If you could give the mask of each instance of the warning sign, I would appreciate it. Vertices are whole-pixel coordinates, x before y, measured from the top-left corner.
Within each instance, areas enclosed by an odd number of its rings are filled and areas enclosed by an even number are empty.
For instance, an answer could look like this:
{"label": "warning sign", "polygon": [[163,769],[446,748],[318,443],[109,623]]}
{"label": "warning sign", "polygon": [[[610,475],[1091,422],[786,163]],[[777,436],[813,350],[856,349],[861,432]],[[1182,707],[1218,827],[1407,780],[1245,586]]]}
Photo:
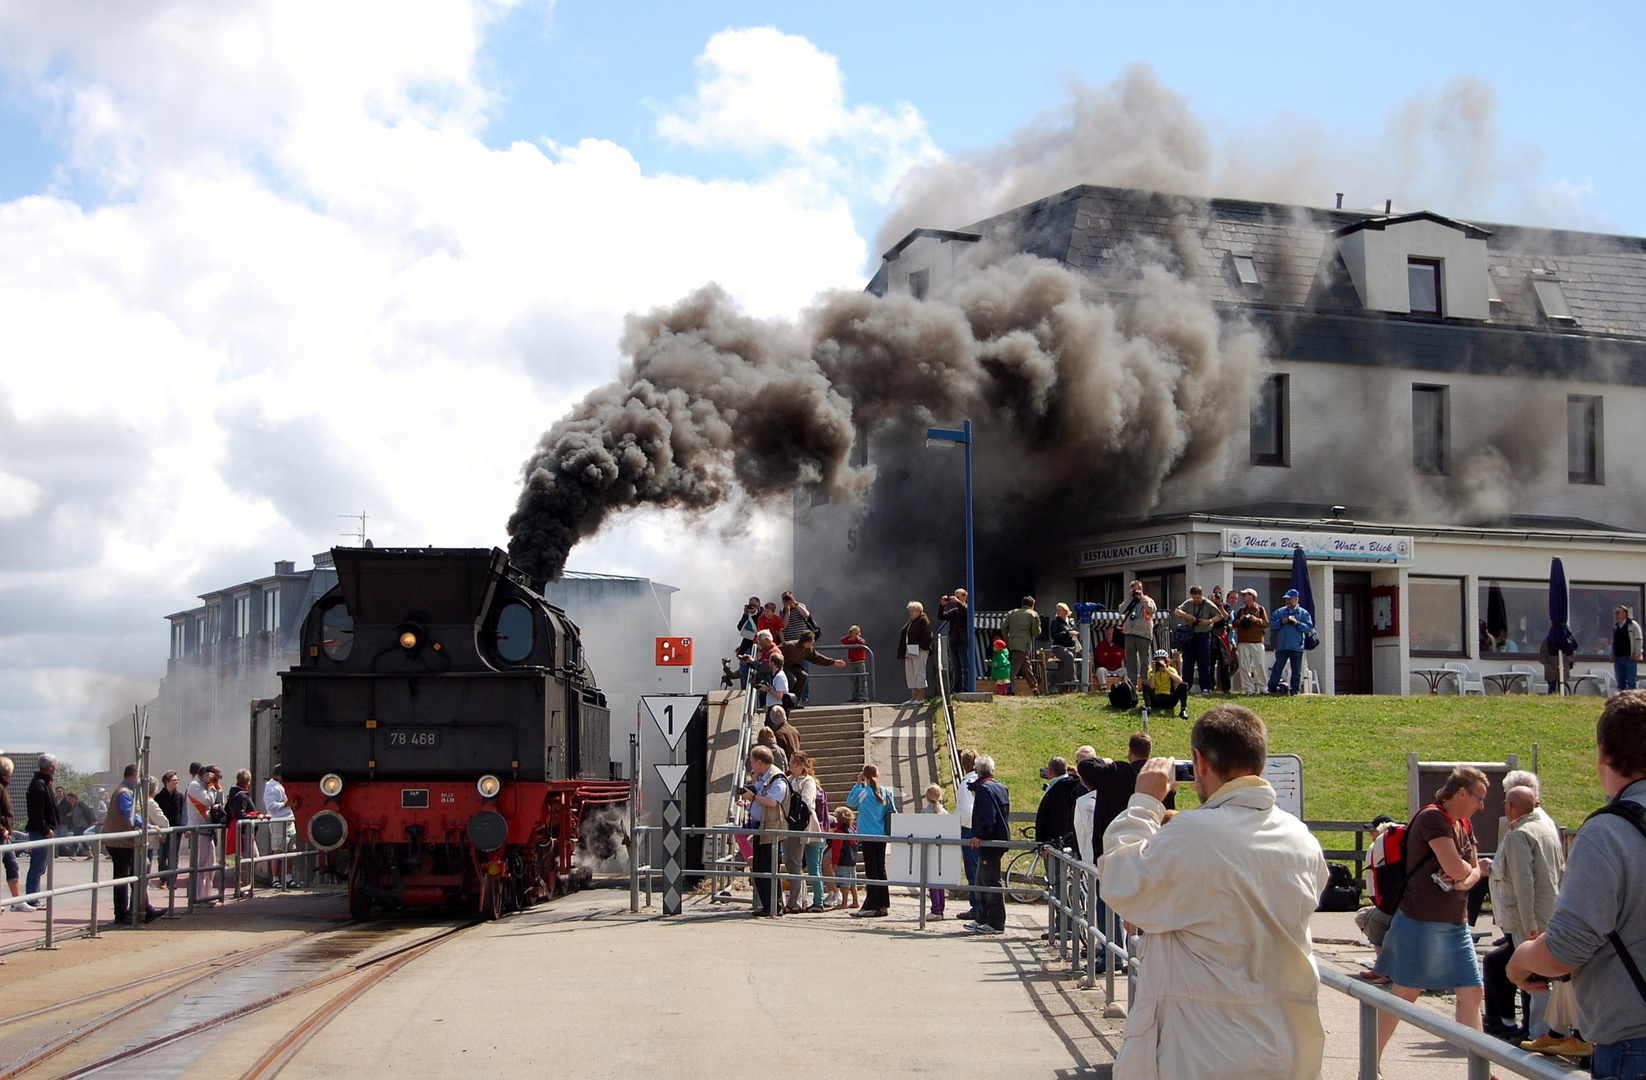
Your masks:
{"label": "warning sign", "polygon": [[655,667],[690,667],[693,662],[693,639],[689,637],[656,637]]}

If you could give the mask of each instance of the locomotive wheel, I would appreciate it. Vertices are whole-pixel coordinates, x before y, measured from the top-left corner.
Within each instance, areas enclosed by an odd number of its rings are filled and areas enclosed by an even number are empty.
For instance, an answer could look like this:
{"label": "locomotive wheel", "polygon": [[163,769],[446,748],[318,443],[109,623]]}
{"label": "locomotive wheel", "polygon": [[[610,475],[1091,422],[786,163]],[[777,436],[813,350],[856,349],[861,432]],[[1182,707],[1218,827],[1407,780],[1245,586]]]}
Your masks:
{"label": "locomotive wheel", "polygon": [[503,916],[503,889],[501,880],[488,874],[482,876],[482,885],[480,903],[480,914],[483,919],[494,922]]}

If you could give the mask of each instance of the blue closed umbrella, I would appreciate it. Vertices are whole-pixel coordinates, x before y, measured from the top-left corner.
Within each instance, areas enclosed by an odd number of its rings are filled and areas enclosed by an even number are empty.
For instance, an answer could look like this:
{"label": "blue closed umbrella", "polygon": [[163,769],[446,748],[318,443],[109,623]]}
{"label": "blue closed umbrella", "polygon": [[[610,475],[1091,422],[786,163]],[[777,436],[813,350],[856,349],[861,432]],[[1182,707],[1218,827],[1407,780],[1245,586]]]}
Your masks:
{"label": "blue closed umbrella", "polygon": [[1560,667],[1560,691],[1565,694],[1566,657],[1576,654],[1577,643],[1569,625],[1569,593],[1562,560],[1556,557],[1551,560],[1548,595],[1548,605],[1550,628],[1545,641],[1549,655],[1558,656]]}
{"label": "blue closed umbrella", "polygon": [[[1291,570],[1291,587],[1299,593],[1299,605],[1310,613],[1312,620],[1316,614],[1306,557],[1300,545],[1294,549]],[[1315,645],[1305,647],[1312,648],[1318,646],[1318,639],[1312,634],[1308,636],[1315,639]]]}

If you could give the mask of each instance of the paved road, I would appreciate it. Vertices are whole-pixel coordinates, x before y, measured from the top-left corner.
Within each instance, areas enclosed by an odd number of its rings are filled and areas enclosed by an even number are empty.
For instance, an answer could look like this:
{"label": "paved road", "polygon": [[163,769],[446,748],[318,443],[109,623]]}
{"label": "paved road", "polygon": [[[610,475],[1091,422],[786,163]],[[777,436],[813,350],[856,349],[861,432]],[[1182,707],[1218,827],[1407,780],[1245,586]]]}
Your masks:
{"label": "paved road", "polygon": [[[370,1062],[377,1073],[448,1078],[456,1069],[500,1069],[523,1075],[626,1078],[654,1069],[679,1078],[769,1077],[796,1068],[827,1075],[833,1067],[888,1077],[953,1071],[968,1053],[982,1054],[991,1078],[1106,1076],[1120,1041],[1121,1021],[1104,1021],[1102,988],[1083,992],[1038,938],[1044,908],[1013,906],[1005,939],[974,938],[949,920],[917,929],[911,900],[898,896],[891,919],[863,922],[837,913],[757,921],[730,907],[693,903],[679,919],[627,913],[627,892],[600,889],[561,900],[456,937],[369,990],[301,1052],[282,1074],[291,1079],[334,1080],[340,1062]],[[259,898],[174,923],[106,934],[99,942],[68,941],[58,953],[12,953],[7,981],[31,1000],[75,993],[109,974],[176,962],[237,934],[282,934],[344,915],[342,896],[259,894]],[[1464,1076],[1464,1060],[1438,1040],[1403,1026],[1384,1064],[1387,1080]],[[1346,1080],[1356,1075],[1358,1007],[1341,993],[1321,991],[1329,1042],[1325,1077]],[[1346,915],[1317,915],[1315,929],[1321,962],[1352,971],[1371,956]],[[253,1043],[269,1044],[301,1011],[295,1005],[229,1037],[212,1056],[247,1057]],[[1424,1005],[1449,1016],[1450,1002],[1425,997]]]}

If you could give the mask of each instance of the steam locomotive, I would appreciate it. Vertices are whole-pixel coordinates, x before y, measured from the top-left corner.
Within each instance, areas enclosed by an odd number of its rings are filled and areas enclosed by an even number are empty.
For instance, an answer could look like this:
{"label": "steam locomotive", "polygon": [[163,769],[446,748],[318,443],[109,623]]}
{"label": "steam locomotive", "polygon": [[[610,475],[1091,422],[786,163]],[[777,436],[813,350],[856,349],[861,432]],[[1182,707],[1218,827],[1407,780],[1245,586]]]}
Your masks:
{"label": "steam locomotive", "polygon": [[584,660],[578,627],[540,595],[500,549],[334,549],[338,584],[315,603],[302,628],[300,664],[284,673],[280,752],[289,799],[302,835],[349,868],[349,913],[366,919],[372,908],[464,902],[491,919],[574,887],[573,860],[582,823],[593,810],[628,801],[628,783],[610,779],[608,708]]}

